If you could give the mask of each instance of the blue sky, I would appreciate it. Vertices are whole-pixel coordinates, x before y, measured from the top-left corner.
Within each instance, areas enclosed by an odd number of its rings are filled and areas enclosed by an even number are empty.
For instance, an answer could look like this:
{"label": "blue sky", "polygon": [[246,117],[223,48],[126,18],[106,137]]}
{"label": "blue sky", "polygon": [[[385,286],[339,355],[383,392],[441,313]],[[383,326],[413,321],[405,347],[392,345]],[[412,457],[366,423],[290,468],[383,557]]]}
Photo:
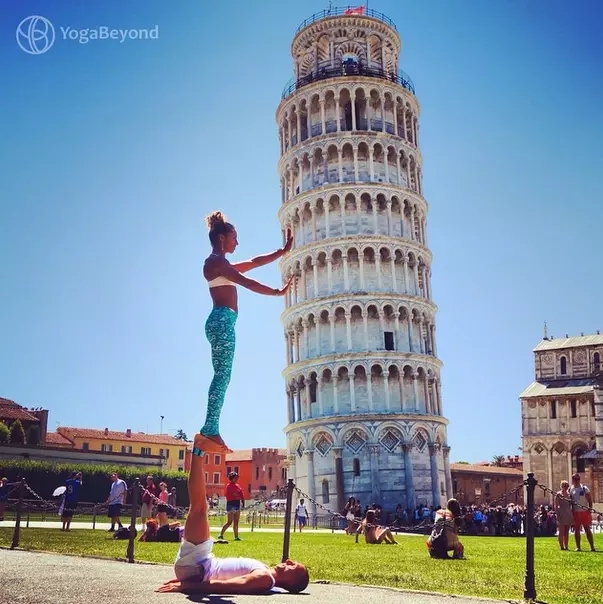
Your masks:
{"label": "blue sky", "polygon": [[[203,424],[211,367],[203,327],[211,303],[199,269],[209,246],[202,218],[211,210],[222,208],[238,227],[240,259],[280,246],[277,130],[274,119],[282,88],[291,75],[290,40],[301,20],[328,5],[321,0],[298,3],[271,0],[223,3],[146,1],[87,3],[54,0],[11,3],[0,16],[0,116],[0,283],[0,395],[30,407],[50,408],[50,424],[158,432],[164,414],[164,430],[194,432]],[[433,296],[438,305],[437,334],[452,460],[475,461],[518,452],[521,426],[518,395],[533,377],[532,349],[540,339],[545,318],[554,336],[603,330],[600,233],[603,160],[603,80],[599,77],[603,46],[599,30],[603,9],[596,0],[569,3],[559,0],[429,0],[418,2],[381,1],[369,3],[395,20],[403,41],[401,66],[414,81],[421,106],[421,138],[425,195],[430,204],[428,240],[433,252]],[[234,373],[222,417],[222,433],[231,447],[284,446],[285,398],[281,374],[286,356],[279,317],[284,301],[241,291]],[[21,51],[14,40],[17,23],[31,14],[42,14],[57,26],[140,28],[159,26],[158,40],[81,43],[59,39],[48,53],[34,57]],[[281,280],[274,265],[257,270],[254,277],[276,286]]]}

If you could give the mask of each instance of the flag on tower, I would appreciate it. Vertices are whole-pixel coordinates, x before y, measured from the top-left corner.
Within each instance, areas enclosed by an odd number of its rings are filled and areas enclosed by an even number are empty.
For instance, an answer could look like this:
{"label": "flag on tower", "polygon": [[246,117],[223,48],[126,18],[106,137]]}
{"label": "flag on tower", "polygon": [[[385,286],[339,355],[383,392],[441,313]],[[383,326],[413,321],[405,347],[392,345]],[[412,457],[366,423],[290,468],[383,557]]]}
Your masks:
{"label": "flag on tower", "polygon": [[365,5],[353,8],[349,8],[345,10],[344,15],[363,15],[365,11]]}

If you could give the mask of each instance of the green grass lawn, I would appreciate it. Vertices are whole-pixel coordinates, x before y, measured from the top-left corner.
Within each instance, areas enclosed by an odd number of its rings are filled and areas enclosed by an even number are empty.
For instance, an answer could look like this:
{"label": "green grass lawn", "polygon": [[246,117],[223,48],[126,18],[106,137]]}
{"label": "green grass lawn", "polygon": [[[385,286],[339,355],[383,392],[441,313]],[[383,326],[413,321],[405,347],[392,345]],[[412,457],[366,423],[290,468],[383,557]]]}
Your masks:
{"label": "green grass lawn", "polygon": [[[522,599],[525,562],[525,540],[521,538],[463,537],[467,559],[462,561],[429,559],[423,536],[399,536],[399,546],[370,546],[339,533],[333,534],[302,533],[291,534],[290,557],[307,564],[312,580],[376,585],[408,589],[516,600]],[[538,599],[549,604],[586,604],[603,603],[603,553],[560,551],[555,538],[538,538],[536,542],[536,584]],[[70,554],[92,555],[113,558],[124,558],[128,542],[114,540],[105,531],[80,530],[64,533],[57,529],[22,529],[20,548]],[[283,537],[280,533],[242,533],[243,541],[215,546],[214,551],[218,556],[247,556],[257,558],[269,564],[280,563]],[[135,547],[135,560],[172,564],[178,547],[175,543],[141,543],[137,541]],[[12,529],[0,529],[0,546],[10,546]],[[596,546],[603,550],[603,535],[596,535]]]}

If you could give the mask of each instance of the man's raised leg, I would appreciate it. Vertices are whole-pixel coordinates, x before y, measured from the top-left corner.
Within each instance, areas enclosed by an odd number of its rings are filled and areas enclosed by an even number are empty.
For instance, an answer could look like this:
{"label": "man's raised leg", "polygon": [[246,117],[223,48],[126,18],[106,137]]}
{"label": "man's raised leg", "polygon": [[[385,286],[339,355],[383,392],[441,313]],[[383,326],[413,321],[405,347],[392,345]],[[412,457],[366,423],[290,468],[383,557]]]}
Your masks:
{"label": "man's raised leg", "polygon": [[195,545],[202,543],[210,538],[210,529],[208,517],[208,506],[203,461],[205,452],[219,450],[216,443],[207,438],[197,434],[194,439],[193,452],[191,459],[191,467],[188,479],[188,489],[190,505],[184,528],[184,539]]}

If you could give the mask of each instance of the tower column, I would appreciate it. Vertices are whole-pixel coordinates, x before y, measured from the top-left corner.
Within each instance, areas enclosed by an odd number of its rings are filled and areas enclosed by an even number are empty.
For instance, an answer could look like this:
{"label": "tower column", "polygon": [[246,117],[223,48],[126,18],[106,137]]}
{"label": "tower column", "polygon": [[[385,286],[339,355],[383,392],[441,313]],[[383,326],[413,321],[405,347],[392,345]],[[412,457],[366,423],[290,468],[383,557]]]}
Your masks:
{"label": "tower column", "polygon": [[353,349],[352,344],[351,321],[351,313],[346,311],[345,313],[346,325],[347,343],[347,347],[348,351],[352,351]]}
{"label": "tower column", "polygon": [[414,408],[415,412],[418,411],[419,405],[418,393],[417,386],[417,374],[413,372],[412,376],[413,390],[414,404]]}
{"label": "tower column", "polygon": [[317,380],[317,395],[319,411],[319,416],[323,417],[324,413],[324,404],[323,400],[324,394],[324,388],[325,380],[322,374]]}
{"label": "tower column", "polygon": [[397,293],[398,290],[397,283],[395,265],[395,253],[394,251],[391,255],[390,262],[391,266],[392,282],[392,288],[393,292]]}
{"label": "tower column", "polygon": [[339,376],[336,374],[332,374],[333,394],[334,415],[339,413],[338,390]]}
{"label": "tower column", "polygon": [[446,496],[448,499],[454,497],[451,475],[450,469],[449,458],[450,447],[444,446],[442,449],[444,461],[445,478]]}
{"label": "tower column", "polygon": [[[314,523],[316,523],[316,505],[314,502],[316,498],[315,480],[314,459],[314,449],[308,449],[304,451],[307,459],[308,477],[308,494],[311,500],[309,503],[310,504],[310,508],[309,512]],[[309,524],[312,525],[312,523],[309,518]]]}
{"label": "tower column", "polygon": [[413,467],[411,453],[413,446],[411,442],[407,442],[402,444],[404,459],[405,482],[406,492],[406,507],[411,509],[413,512],[416,506],[414,486]]}
{"label": "tower column", "polygon": [[409,282],[408,269],[408,260],[406,256],[403,259],[403,266],[404,282],[404,286],[403,291],[406,293],[411,293],[410,290]]}
{"label": "tower column", "polygon": [[373,411],[373,402],[372,379],[372,371],[370,366],[367,371],[366,377],[367,381],[367,387],[368,403],[369,411]]}
{"label": "tower column", "polygon": [[439,478],[437,455],[440,446],[436,443],[429,444],[430,465],[432,488],[432,504],[435,506],[441,505],[440,497]]}
{"label": "tower column", "polygon": [[385,401],[386,411],[389,412],[390,410],[390,402],[389,379],[389,371],[385,370],[382,375],[383,376],[385,395]]}
{"label": "tower column", "polygon": [[349,379],[350,395],[351,409],[352,413],[356,411],[356,407],[355,386],[355,381],[356,377],[353,373],[348,375]]}
{"label": "tower column", "polygon": [[371,479],[371,483],[372,501],[379,501],[380,497],[379,470],[378,459],[379,449],[379,445],[370,444],[369,447],[370,459]]}
{"label": "tower column", "polygon": [[329,315],[330,331],[330,343],[331,353],[335,353],[336,352],[335,345],[335,316],[332,314]]}
{"label": "tower column", "polygon": [[344,476],[343,472],[342,447],[338,446],[333,446],[331,450],[332,450],[335,463],[335,475],[336,491],[337,509],[338,511],[342,510],[345,505],[345,498]]}
{"label": "tower column", "polygon": [[344,281],[344,286],[346,292],[350,289],[349,280],[349,274],[348,259],[346,254],[342,258],[343,267]]}
{"label": "tower column", "polygon": [[399,321],[400,315],[401,314],[397,311],[394,312],[395,335],[395,346],[396,350],[401,350],[401,344],[400,325]]}
{"label": "tower column", "polygon": [[324,135],[326,132],[326,125],[325,104],[325,99],[321,98],[319,101],[321,117],[321,133]]}
{"label": "tower column", "polygon": [[360,284],[361,290],[365,291],[364,263],[364,255],[362,250],[359,250],[359,270]]}
{"label": "tower column", "polygon": [[310,355],[310,339],[308,336],[308,329],[309,325],[307,320],[303,318],[302,322],[302,326],[304,331],[304,358],[307,359]]}

